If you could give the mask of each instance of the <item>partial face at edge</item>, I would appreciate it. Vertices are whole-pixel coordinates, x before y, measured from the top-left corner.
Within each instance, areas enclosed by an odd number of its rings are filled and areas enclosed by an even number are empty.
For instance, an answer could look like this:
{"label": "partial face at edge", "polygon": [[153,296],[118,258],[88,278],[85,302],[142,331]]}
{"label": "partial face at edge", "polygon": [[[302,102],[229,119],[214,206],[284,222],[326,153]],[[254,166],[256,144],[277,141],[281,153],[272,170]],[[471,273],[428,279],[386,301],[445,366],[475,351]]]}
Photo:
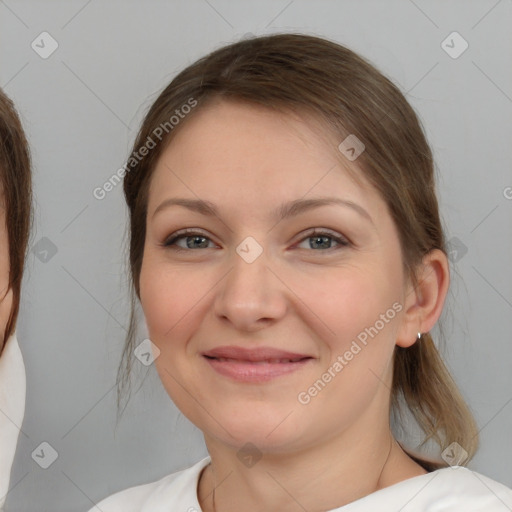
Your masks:
{"label": "partial face at edge", "polygon": [[12,290],[9,286],[9,273],[10,269],[9,252],[9,242],[6,222],[5,199],[2,191],[0,189],[0,352],[6,341],[5,338],[5,329],[12,309],[13,301],[13,297]]}
{"label": "partial face at edge", "polygon": [[[140,297],[151,339],[160,351],[155,363],[165,389],[184,414],[208,435],[235,447],[250,441],[265,450],[301,449],[341,434],[344,430],[387,413],[393,349],[401,319],[400,306],[404,300],[404,278],[398,234],[384,201],[372,186],[357,184],[340,164],[336,140],[319,136],[319,125],[245,104],[221,102],[199,111],[179,130],[158,161],[149,190],[146,240],[140,278]],[[294,371],[263,382],[241,382],[216,372],[202,353],[220,346],[267,347],[308,355],[310,359]],[[327,197],[358,205],[327,204],[280,220],[276,213],[283,203]],[[219,216],[207,215],[176,205],[161,207],[170,198],[201,199],[215,205]],[[239,245],[250,236],[263,250],[251,263],[242,257],[244,250],[255,251],[257,246]],[[325,385],[316,394],[308,392],[320,378]],[[178,230],[188,229],[194,234],[176,240]],[[331,367],[331,380],[321,377]]]}

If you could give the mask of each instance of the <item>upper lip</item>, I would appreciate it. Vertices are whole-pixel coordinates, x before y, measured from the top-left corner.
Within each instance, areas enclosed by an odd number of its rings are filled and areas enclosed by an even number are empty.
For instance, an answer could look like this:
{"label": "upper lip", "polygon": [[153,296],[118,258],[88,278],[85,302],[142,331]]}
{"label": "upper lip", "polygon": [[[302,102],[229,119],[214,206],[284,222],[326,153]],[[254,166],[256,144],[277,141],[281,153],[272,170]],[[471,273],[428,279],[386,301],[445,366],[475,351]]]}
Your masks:
{"label": "upper lip", "polygon": [[298,360],[306,358],[312,358],[309,355],[276,349],[271,347],[260,347],[251,349],[235,346],[220,346],[202,353],[203,356],[214,358],[222,358],[254,362],[272,360]]}

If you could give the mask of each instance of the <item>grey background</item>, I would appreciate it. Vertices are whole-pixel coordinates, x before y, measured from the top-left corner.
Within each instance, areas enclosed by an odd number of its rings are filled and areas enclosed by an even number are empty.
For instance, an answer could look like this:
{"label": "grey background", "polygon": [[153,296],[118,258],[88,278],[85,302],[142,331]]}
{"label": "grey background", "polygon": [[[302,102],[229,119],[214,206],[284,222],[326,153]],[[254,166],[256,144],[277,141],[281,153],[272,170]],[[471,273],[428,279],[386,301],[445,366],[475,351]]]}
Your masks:
{"label": "grey background", "polygon": [[[115,378],[127,324],[127,299],[124,245],[126,213],[120,185],[99,202],[91,193],[124,164],[143,113],[177,71],[212,49],[250,33],[261,34],[279,31],[299,31],[329,37],[361,53],[397,83],[421,117],[436,158],[442,214],[451,243],[460,247],[452,272],[453,288],[448,305],[446,358],[481,427],[481,449],[469,467],[512,487],[512,337],[512,271],[512,203],[503,193],[511,185],[512,63],[512,1],[450,1],[251,1],[205,0],[177,1],[76,1],[0,0],[1,85],[18,105],[33,148],[36,214],[25,280],[18,336],[28,373],[26,413],[13,470],[6,511],[86,511],[98,500],[129,486],[147,482],[188,466],[206,455],[201,433],[180,414],[165,393],[153,368],[141,367],[134,386],[141,385],[116,429]],[[451,31],[458,31],[470,45],[458,59],[452,59],[440,46]],[[30,47],[43,30],[49,32],[60,46],[45,60]],[[30,456],[45,441],[57,451],[58,459],[44,470]]]}

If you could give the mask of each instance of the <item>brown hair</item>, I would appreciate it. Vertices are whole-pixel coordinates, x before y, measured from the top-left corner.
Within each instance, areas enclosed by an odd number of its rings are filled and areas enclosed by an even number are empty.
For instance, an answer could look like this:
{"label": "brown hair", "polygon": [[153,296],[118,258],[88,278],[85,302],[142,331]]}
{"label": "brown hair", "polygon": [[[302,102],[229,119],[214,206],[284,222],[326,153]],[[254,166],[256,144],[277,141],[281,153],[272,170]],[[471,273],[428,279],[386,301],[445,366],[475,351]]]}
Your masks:
{"label": "brown hair", "polygon": [[[240,41],[221,48],[200,59],[179,73],[154,102],[144,119],[133,148],[134,154],[151,139],[155,129],[164,125],[174,113],[193,99],[198,105],[187,117],[166,134],[146,156],[135,163],[124,179],[124,192],[130,214],[129,258],[132,290],[139,298],[139,281],[145,241],[148,188],[157,159],[176,131],[207,102],[217,98],[247,102],[276,110],[294,110],[300,113],[316,115],[342,141],[349,134],[354,134],[365,144],[365,150],[358,158],[358,167],[383,197],[398,229],[406,274],[417,284],[415,270],[425,254],[434,249],[446,251],[435,188],[433,157],[417,115],[397,87],[371,64],[346,47],[322,38],[300,34],[276,34]],[[423,445],[432,438],[443,449],[453,442],[459,443],[468,453],[470,461],[477,448],[477,430],[475,421],[442,360],[430,334],[426,333],[409,348],[395,347],[391,409],[396,412],[404,403],[425,433]],[[118,378],[118,399],[128,382],[135,339],[136,320],[133,307],[130,327]],[[423,464],[430,471],[438,466]],[[132,294],[132,306],[137,302]]]}
{"label": "brown hair", "polygon": [[19,116],[12,101],[0,89],[0,185],[2,189],[9,248],[9,286],[12,290],[13,296],[13,306],[6,326],[4,340],[0,339],[0,356],[3,349],[4,343],[14,331],[19,310],[21,285],[32,217],[31,201],[32,195],[31,168],[31,161],[28,145]]}

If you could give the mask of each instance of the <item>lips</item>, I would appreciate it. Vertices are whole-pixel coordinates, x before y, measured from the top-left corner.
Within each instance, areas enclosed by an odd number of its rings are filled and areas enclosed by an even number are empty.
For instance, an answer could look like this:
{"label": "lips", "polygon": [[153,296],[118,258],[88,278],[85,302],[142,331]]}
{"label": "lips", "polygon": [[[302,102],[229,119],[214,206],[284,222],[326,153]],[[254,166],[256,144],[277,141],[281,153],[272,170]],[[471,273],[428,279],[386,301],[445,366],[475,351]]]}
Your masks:
{"label": "lips", "polygon": [[217,360],[221,362],[245,362],[253,364],[275,364],[286,363],[297,362],[302,360],[305,358],[287,359],[268,359],[253,361],[255,360],[247,360],[227,358],[220,357],[211,358]]}
{"label": "lips", "polygon": [[233,346],[222,346],[203,353],[204,358],[217,373],[232,380],[245,383],[262,384],[298,371],[308,365],[314,358],[309,355],[280,350],[268,347],[249,349]]}
{"label": "lips", "polygon": [[203,353],[205,357],[222,361],[242,362],[263,363],[277,364],[282,363],[296,362],[312,357],[308,355],[280,350],[270,347],[263,347],[250,349],[234,346],[222,346]]}

